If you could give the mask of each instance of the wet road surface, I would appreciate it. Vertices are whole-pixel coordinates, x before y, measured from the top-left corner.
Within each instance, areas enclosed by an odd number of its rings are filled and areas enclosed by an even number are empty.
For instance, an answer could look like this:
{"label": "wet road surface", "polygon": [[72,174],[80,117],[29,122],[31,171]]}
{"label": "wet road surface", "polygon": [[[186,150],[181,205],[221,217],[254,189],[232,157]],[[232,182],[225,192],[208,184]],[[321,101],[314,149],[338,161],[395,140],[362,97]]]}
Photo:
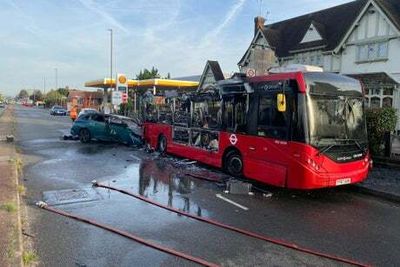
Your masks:
{"label": "wet road surface", "polygon": [[[139,194],[166,205],[197,215],[294,243],[309,248],[379,266],[393,266],[400,264],[400,256],[397,252],[400,245],[400,207],[395,204],[355,193],[347,188],[302,192],[265,188],[273,193],[273,197],[223,194],[225,187],[221,184],[204,181],[185,175],[185,173],[220,178],[227,177],[216,170],[207,170],[204,166],[185,164],[179,159],[164,157],[121,145],[98,143],[82,144],[78,142],[61,140],[60,136],[69,130],[71,123],[68,117],[52,117],[47,111],[33,108],[16,107],[18,145],[24,155],[25,168],[23,176],[27,192],[28,213],[35,244],[42,266],[195,266],[195,264],[155,250],[95,227],[36,208],[33,204],[39,200],[53,201],[57,208],[116,227],[157,243],[224,266],[342,266],[339,263],[257,240],[166,211],[115,191],[91,187],[91,181],[95,180]],[[249,209],[245,210],[217,198],[215,194],[220,194]]]}

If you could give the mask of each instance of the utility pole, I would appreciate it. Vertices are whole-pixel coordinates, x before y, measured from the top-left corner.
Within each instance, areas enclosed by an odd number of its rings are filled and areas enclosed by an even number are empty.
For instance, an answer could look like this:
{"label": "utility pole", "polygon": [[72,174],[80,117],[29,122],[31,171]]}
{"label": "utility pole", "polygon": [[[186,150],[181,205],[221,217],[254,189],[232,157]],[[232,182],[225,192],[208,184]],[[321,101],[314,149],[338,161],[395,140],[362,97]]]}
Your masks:
{"label": "utility pole", "polygon": [[110,91],[112,91],[112,84],[113,72],[112,67],[113,51],[113,31],[112,29],[108,29],[110,33]]}
{"label": "utility pole", "polygon": [[56,68],[54,68],[55,72],[55,90],[59,89],[58,88],[58,69]]}

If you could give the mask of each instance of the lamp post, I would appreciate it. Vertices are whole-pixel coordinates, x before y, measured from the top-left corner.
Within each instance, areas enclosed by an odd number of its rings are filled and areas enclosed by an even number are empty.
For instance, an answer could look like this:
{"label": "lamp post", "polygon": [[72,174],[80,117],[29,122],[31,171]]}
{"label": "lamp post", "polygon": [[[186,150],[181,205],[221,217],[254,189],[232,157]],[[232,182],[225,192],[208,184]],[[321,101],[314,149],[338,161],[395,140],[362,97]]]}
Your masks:
{"label": "lamp post", "polygon": [[58,68],[54,68],[55,72],[55,90],[59,89],[58,88]]}
{"label": "lamp post", "polygon": [[[112,29],[108,29],[108,30],[110,33],[110,85],[108,89],[111,91],[112,89],[112,80],[113,74],[112,76],[113,70],[113,31]],[[105,92],[105,96],[103,100],[106,105],[109,102],[108,97],[108,92]]]}

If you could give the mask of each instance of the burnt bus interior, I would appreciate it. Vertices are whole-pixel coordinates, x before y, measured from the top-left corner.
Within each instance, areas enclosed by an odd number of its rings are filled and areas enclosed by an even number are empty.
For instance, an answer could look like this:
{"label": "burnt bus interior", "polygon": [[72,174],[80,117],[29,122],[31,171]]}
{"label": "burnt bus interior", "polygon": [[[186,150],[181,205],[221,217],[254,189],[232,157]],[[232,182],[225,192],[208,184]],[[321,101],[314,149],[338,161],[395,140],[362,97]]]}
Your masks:
{"label": "burnt bus interior", "polygon": [[298,92],[299,88],[296,80],[292,79],[259,82],[253,84],[248,82],[247,78],[240,75],[235,75],[230,79],[220,81],[213,85],[190,94],[177,94],[164,97],[155,101],[155,107],[147,107],[148,115],[147,121],[166,123],[173,126],[173,140],[178,143],[218,152],[219,136],[220,131],[264,137],[285,141],[293,141],[310,144],[336,161],[341,162],[355,160],[365,155],[367,142],[362,90],[360,85],[357,81],[334,74],[320,73],[305,73],[305,77],[310,88],[306,94]]}

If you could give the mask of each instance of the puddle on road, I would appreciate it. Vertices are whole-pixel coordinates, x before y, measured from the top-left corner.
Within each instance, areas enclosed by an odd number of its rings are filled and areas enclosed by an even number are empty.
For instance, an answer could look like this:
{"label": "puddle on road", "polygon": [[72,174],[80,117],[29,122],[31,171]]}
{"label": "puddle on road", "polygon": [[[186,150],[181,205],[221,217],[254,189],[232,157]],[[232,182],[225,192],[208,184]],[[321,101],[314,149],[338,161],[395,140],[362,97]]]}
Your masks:
{"label": "puddle on road", "polygon": [[[172,165],[173,160],[165,159],[158,159],[154,160],[148,159],[143,159],[138,163],[132,163],[126,166],[125,170],[120,174],[98,182],[115,187],[124,189],[135,194],[138,194],[167,206],[179,209],[183,211],[201,216],[209,216],[208,212],[202,209],[200,205],[191,199],[190,194],[201,188],[210,187],[215,188],[216,186],[212,182],[204,181],[184,175],[189,172],[195,174],[196,167],[202,175],[206,174],[206,170],[201,170],[201,168],[192,166],[188,168],[178,168]],[[107,190],[108,196],[110,199],[121,193]]]}

